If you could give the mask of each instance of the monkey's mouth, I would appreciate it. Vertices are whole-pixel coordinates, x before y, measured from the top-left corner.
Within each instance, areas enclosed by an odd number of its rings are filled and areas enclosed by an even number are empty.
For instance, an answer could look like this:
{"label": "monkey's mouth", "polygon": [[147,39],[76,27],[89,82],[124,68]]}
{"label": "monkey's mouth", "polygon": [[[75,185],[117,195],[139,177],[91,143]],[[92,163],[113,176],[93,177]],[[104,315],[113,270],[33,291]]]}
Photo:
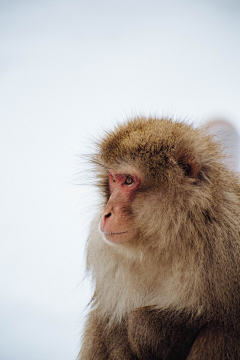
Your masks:
{"label": "monkey's mouth", "polygon": [[126,232],[103,232],[103,234],[109,236],[116,235],[120,235],[128,233],[128,231],[124,231]]}
{"label": "monkey's mouth", "polygon": [[105,231],[102,233],[103,235],[104,240],[110,243],[120,244],[121,243],[128,241],[128,237],[129,231],[117,232],[109,232]]}

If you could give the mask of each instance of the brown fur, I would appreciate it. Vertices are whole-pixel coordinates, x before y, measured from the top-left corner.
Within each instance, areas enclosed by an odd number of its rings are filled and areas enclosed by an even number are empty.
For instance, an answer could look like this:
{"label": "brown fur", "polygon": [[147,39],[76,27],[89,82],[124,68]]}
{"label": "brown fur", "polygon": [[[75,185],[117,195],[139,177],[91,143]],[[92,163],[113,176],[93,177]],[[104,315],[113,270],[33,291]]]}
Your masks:
{"label": "brown fur", "polygon": [[218,144],[214,142],[211,136],[186,124],[165,119],[154,119],[136,118],[118,127],[114,132],[107,133],[105,137],[99,144],[99,152],[93,157],[104,206],[109,199],[108,176],[107,168],[117,169],[123,165],[138,169],[144,176],[144,181],[137,195],[129,206],[129,215],[136,227],[136,235],[129,242],[118,245],[110,245],[103,240],[98,228],[102,210],[97,214],[92,226],[87,247],[87,268],[91,273],[95,287],[95,292],[83,339],[83,345],[78,360],[123,359],[190,359],[240,359],[240,185],[238,177],[226,169],[222,163],[222,155]]}

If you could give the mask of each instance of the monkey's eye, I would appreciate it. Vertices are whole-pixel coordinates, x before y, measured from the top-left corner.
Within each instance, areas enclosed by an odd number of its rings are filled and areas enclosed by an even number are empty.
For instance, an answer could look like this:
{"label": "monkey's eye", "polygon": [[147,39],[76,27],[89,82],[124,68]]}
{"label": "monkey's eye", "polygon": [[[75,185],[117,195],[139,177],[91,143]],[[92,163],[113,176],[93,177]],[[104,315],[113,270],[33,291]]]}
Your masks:
{"label": "monkey's eye", "polygon": [[112,177],[112,181],[115,183],[116,182],[115,178]]}
{"label": "monkey's eye", "polygon": [[129,185],[131,185],[134,181],[132,177],[128,176],[127,176],[125,181],[124,184]]}

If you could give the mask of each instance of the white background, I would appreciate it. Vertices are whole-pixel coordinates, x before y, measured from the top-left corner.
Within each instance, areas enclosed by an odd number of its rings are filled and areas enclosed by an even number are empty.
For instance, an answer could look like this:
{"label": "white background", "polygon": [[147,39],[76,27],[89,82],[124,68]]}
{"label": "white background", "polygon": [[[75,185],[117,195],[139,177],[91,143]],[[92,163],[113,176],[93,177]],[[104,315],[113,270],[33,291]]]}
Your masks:
{"label": "white background", "polygon": [[76,155],[90,153],[92,138],[100,138],[104,129],[112,128],[114,124],[136,114],[153,115],[172,115],[176,118],[186,118],[201,123],[210,118],[220,116],[231,121],[239,132],[240,125],[240,2],[236,0],[181,1],[177,0],[37,0],[21,1],[0,1],[0,226],[0,360],[75,360],[79,349],[80,335],[90,293],[89,281],[82,281],[84,274],[84,245],[87,235],[87,229],[95,208],[94,191],[92,187],[78,185],[78,178],[91,183],[91,177],[86,171]]}

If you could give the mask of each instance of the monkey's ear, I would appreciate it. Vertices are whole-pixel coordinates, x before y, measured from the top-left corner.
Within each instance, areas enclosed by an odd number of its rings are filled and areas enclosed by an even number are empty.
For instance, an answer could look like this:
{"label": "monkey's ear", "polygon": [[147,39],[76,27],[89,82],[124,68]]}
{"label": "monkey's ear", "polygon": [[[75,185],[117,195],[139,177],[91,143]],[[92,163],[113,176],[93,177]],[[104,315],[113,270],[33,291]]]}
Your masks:
{"label": "monkey's ear", "polygon": [[201,168],[201,164],[200,160],[197,160],[188,149],[183,149],[179,151],[175,157],[175,159],[180,167],[183,169],[185,176],[187,176],[191,178],[196,178]]}

